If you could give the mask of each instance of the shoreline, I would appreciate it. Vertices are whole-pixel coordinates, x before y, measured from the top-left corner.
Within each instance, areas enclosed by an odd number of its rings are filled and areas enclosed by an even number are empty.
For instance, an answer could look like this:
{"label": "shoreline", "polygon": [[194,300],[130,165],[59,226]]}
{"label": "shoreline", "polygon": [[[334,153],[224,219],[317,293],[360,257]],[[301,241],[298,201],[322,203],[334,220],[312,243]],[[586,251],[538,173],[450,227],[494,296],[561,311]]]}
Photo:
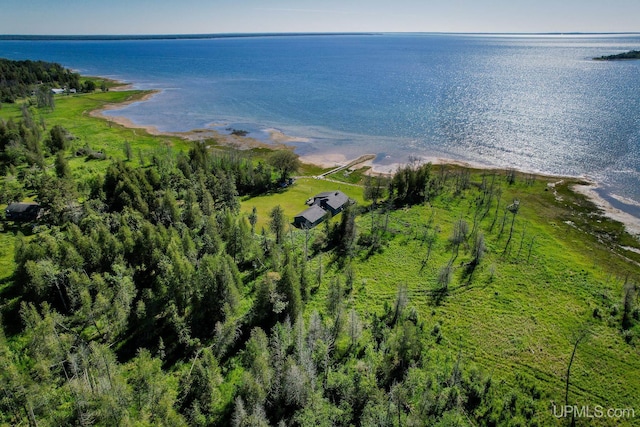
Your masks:
{"label": "shoreline", "polygon": [[[275,128],[265,129],[271,142],[267,143],[252,137],[221,133],[214,129],[195,129],[185,132],[168,132],[162,131],[151,125],[140,125],[123,116],[110,116],[103,113],[107,111],[116,110],[133,103],[146,101],[160,92],[160,90],[151,90],[139,97],[133,96],[129,99],[119,103],[108,103],[97,109],[89,112],[90,116],[128,128],[142,130],[153,136],[171,136],[181,138],[188,141],[197,141],[213,139],[220,145],[242,150],[259,148],[273,150],[281,149],[294,150],[295,146],[289,145],[298,142],[310,142],[310,138],[290,136]],[[580,179],[590,183],[586,184],[576,184],[571,186],[571,190],[585,197],[595,205],[602,215],[615,221],[622,223],[629,234],[640,239],[640,217],[634,215],[616,207],[600,195],[597,190],[604,188],[585,177],[550,174],[514,169],[521,174],[529,174],[545,178],[572,179]],[[318,166],[325,169],[342,166],[354,161],[341,153],[335,152],[331,153],[313,154],[300,156],[301,162]],[[421,163],[429,162],[435,165],[453,165],[465,168],[485,170],[505,170],[510,168],[486,165],[478,163],[446,158],[425,156],[420,158]],[[359,162],[357,166],[370,168],[367,174],[391,176],[398,168],[406,164],[400,163],[375,166],[375,156],[363,162]],[[133,90],[133,84],[122,83],[110,89],[114,91],[124,91]]]}
{"label": "shoreline", "polygon": [[603,215],[613,220],[623,224],[628,233],[640,239],[640,218],[637,217],[629,213],[617,208],[599,194],[597,190],[601,188],[595,183],[596,182],[584,185],[578,184],[571,186],[571,190],[584,196],[593,203],[597,208],[601,210]]}
{"label": "shoreline", "polygon": [[[131,98],[119,103],[106,103],[101,107],[89,112],[89,116],[122,126],[123,127],[136,130],[139,129],[153,136],[168,136],[177,137],[189,141],[195,141],[213,139],[219,144],[242,150],[258,148],[277,149],[292,149],[293,147],[285,143],[290,142],[304,142],[303,139],[288,136],[276,129],[268,129],[272,143],[267,143],[248,136],[242,136],[222,133],[214,129],[207,128],[201,129],[195,129],[184,132],[174,132],[160,131],[155,125],[144,125],[135,123],[130,119],[124,116],[113,116],[105,114],[106,111],[118,110],[129,105],[140,102],[145,102],[162,91],[159,90],[150,90],[140,96],[132,96]],[[116,91],[125,91],[134,90],[132,84],[121,84],[109,90]]]}

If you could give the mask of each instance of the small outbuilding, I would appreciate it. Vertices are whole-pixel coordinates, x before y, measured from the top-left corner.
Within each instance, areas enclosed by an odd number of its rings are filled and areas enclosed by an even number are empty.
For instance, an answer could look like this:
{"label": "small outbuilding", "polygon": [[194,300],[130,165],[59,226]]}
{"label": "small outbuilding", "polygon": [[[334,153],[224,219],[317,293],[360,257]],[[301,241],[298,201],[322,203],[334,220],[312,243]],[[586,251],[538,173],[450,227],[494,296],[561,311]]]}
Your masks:
{"label": "small outbuilding", "polygon": [[40,205],[37,203],[31,202],[33,203],[12,203],[8,205],[5,212],[7,220],[18,221],[25,221],[25,222],[38,220],[41,216],[43,211]]}

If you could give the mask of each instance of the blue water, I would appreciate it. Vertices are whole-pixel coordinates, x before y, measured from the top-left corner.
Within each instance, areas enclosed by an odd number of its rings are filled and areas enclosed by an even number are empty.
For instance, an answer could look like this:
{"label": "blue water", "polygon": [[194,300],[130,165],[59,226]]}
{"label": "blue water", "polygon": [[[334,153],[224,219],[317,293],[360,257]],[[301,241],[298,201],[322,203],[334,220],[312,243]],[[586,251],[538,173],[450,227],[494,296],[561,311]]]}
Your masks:
{"label": "blue water", "polygon": [[365,153],[379,154],[375,162],[379,168],[407,161],[410,155],[428,158],[439,157],[545,173],[588,176],[603,185],[603,194],[623,196],[640,203],[640,61],[607,62],[591,61],[592,57],[640,48],[640,36],[499,36],[477,35],[389,34],[371,36],[315,36],[236,38],[192,40],[64,41],[0,41],[0,56],[15,59],[41,59],[59,62],[82,73],[121,79],[144,89],[161,89],[161,93],[144,103],[137,103],[110,114],[125,116],[142,125],[152,125],[164,131],[183,131],[215,125],[250,130],[250,136],[266,138],[265,129],[276,128],[289,135],[310,139],[296,144],[299,154],[341,153],[349,157]]}

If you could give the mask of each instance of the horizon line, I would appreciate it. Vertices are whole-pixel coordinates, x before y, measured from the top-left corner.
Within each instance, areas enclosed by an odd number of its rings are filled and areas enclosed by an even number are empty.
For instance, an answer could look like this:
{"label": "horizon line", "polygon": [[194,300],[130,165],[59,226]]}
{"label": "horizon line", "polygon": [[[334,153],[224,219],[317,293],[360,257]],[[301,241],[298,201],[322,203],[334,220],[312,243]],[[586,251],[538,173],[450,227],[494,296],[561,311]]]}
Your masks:
{"label": "horizon line", "polygon": [[372,35],[398,34],[451,35],[543,35],[555,36],[590,35],[640,35],[640,31],[602,32],[590,32],[572,31],[562,32],[558,31],[550,32],[452,32],[435,31],[431,32],[402,31],[381,31],[379,32],[249,32],[227,33],[200,33],[132,34],[0,34],[0,40],[114,40],[175,39],[201,39],[247,37],[310,36],[327,36]]}

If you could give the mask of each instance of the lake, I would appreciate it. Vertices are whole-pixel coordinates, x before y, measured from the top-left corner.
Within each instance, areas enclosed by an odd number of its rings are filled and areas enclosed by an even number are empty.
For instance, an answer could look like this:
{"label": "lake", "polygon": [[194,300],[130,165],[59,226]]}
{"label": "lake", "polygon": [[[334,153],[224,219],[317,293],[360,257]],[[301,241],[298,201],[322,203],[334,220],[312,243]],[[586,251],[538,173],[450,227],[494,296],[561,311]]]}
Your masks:
{"label": "lake", "polygon": [[58,62],[83,74],[103,76],[130,82],[137,88],[161,90],[154,98],[108,113],[129,118],[137,124],[154,126],[163,131],[186,131],[199,128],[240,129],[259,139],[268,140],[268,131],[273,128],[298,139],[296,151],[304,155],[342,154],[351,158],[366,153],[376,154],[375,167],[386,171],[414,156],[426,159],[444,158],[543,173],[587,176],[602,185],[601,194],[637,215],[640,198],[640,61],[594,61],[590,58],[639,48],[639,35],[538,35],[379,34],[375,35],[279,36],[170,40],[84,40],[0,41],[0,56],[13,59],[39,59]]}

